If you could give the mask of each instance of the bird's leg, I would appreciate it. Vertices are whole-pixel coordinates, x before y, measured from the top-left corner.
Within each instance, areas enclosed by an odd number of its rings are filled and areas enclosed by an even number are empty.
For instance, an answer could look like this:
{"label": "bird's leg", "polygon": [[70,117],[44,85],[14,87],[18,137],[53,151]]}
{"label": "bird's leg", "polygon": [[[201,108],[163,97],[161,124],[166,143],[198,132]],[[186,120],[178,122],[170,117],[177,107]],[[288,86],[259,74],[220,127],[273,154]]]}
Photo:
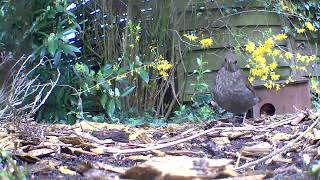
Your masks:
{"label": "bird's leg", "polygon": [[241,121],[240,123],[238,118],[240,117],[238,116],[233,113],[232,119],[232,123],[235,125],[240,125],[241,123]]}
{"label": "bird's leg", "polygon": [[232,119],[231,120],[233,123],[236,122],[236,116],[233,112],[232,115]]}
{"label": "bird's leg", "polygon": [[242,125],[244,123],[246,118],[247,113],[247,111],[244,115],[242,122]]}

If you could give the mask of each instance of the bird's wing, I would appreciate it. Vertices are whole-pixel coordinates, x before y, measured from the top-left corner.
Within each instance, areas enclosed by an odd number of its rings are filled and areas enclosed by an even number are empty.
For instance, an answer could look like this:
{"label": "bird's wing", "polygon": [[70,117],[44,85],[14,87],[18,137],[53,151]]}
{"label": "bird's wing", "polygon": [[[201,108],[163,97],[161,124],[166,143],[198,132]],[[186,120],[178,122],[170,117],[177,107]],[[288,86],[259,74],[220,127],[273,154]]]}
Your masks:
{"label": "bird's wing", "polygon": [[248,79],[248,77],[242,70],[238,70],[238,72],[242,75],[240,75],[242,82],[243,80],[245,84],[248,89],[254,94],[255,94],[255,93],[254,89],[252,85]]}

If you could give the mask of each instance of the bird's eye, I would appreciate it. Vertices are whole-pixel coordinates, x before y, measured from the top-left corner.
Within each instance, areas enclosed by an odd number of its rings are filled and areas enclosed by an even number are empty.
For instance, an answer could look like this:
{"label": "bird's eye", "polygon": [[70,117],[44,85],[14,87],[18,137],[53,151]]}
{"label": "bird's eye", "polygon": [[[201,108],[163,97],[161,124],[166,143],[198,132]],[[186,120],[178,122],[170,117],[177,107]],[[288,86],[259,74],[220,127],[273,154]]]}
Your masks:
{"label": "bird's eye", "polygon": [[237,64],[237,61],[235,59],[234,64]]}

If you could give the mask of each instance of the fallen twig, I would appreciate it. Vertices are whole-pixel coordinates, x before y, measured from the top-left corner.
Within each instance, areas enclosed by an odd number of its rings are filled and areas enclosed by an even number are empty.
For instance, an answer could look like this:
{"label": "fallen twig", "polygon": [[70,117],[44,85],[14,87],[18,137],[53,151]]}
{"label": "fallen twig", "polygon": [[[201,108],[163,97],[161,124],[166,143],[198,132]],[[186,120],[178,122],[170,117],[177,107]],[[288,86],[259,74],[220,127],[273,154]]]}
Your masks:
{"label": "fallen twig", "polygon": [[206,134],[210,132],[214,131],[214,133],[218,133],[221,132],[215,129],[217,128],[212,128],[210,129],[209,129],[199,133],[185,138],[170,142],[153,146],[148,147],[144,148],[130,149],[123,150],[115,149],[111,149],[106,152],[109,153],[113,153],[117,155],[124,154],[133,153],[149,151],[154,150],[161,149],[167,147],[168,147],[185,142],[196,138]]}
{"label": "fallen twig", "polygon": [[252,131],[257,131],[262,132],[257,127],[253,127],[249,129],[247,128],[249,127],[214,127],[194,135],[184,138],[178,140],[165,143],[152,146],[143,148],[131,149],[122,150],[118,149],[110,149],[105,152],[108,153],[113,153],[117,155],[123,154],[127,154],[132,153],[142,152],[160,149],[167,147],[168,147],[182,143],[199,137],[206,134],[210,133],[211,134],[217,134],[221,132],[228,131]]}

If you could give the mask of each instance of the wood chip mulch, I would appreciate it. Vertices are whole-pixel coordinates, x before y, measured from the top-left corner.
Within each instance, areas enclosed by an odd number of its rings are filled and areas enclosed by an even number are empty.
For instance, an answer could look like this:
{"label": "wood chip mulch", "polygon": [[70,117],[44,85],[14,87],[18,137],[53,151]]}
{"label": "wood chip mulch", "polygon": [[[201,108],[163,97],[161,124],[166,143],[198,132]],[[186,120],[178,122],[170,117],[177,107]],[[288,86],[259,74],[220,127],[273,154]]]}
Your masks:
{"label": "wood chip mulch", "polygon": [[[300,112],[294,114],[268,117],[254,121],[248,119],[241,125],[237,127],[227,122],[213,120],[202,124],[170,124],[165,128],[153,128],[146,126],[137,128],[128,126],[103,123],[98,123],[83,121],[74,125],[53,125],[30,123],[24,128],[18,128],[9,123],[4,123],[0,129],[0,147],[11,153],[21,168],[27,169],[30,179],[76,179],[80,178],[99,179],[129,179],[150,180],[155,179],[159,180],[202,179],[284,179],[316,179],[308,173],[311,165],[320,159],[320,113]],[[0,167],[6,167],[5,162],[0,162]]]}

